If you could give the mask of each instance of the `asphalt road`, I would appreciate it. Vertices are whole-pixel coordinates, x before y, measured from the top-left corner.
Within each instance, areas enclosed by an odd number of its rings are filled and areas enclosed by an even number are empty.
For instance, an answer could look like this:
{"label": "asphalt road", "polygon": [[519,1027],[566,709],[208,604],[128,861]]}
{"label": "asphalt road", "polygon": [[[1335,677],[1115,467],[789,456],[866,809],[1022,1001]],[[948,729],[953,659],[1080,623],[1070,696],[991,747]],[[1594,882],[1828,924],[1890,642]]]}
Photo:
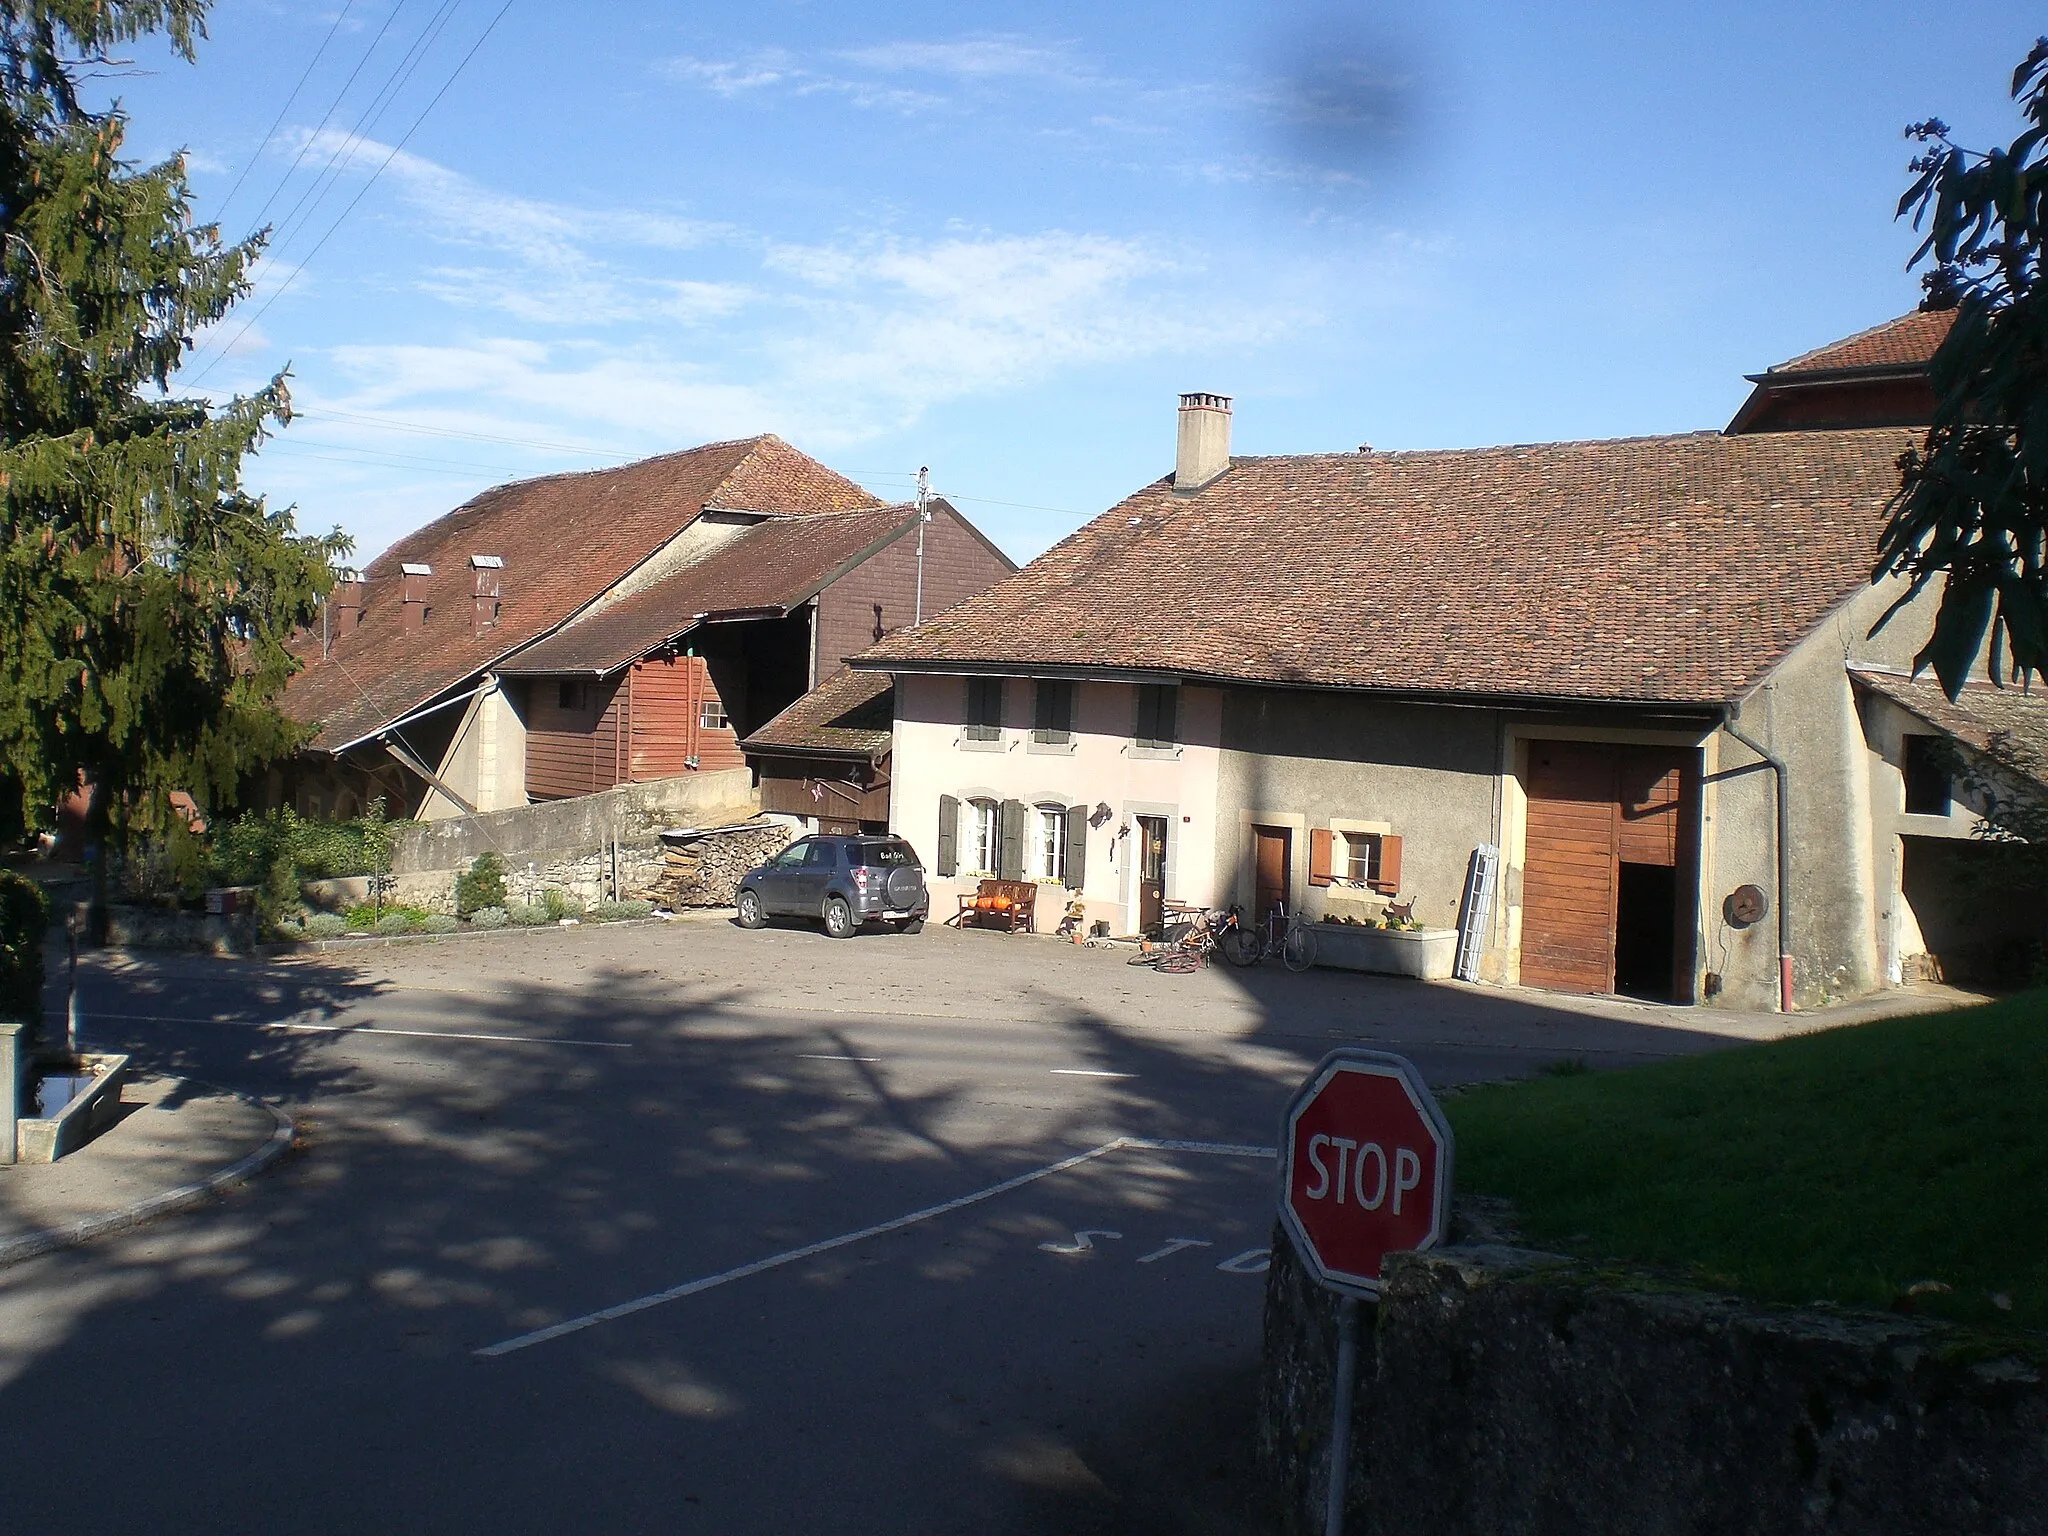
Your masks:
{"label": "asphalt road", "polygon": [[525,933],[267,963],[99,956],[86,976],[88,1037],[162,1070],[271,1097],[302,1122],[307,1148],[228,1202],[0,1273],[0,1504],[8,1529],[192,1531],[1249,1532],[1269,1529],[1252,1477],[1250,1435],[1276,1118],[1290,1090],[1331,1044],[1358,1039],[1409,1053],[1439,1084],[1525,1073],[1558,1056],[1616,1063],[1725,1045],[1670,1010],[1559,1011],[1527,996],[1277,970],[1167,978],[1124,966],[1122,955],[982,934],[823,936],[692,923]]}

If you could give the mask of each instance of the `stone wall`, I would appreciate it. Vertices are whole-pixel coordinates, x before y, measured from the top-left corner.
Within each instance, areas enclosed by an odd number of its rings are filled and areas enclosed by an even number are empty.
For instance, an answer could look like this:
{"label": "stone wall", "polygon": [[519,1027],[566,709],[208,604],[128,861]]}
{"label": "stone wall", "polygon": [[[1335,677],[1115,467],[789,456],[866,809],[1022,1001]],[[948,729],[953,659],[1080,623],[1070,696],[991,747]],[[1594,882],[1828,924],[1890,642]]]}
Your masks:
{"label": "stone wall", "polygon": [[[1392,1260],[1376,1323],[1368,1307],[1362,1333],[1345,1529],[1352,1535],[1424,1531],[1447,1536],[1724,1536],[1734,1532],[1906,1536],[2048,1531],[2048,1390],[2037,1362],[1985,1358],[1952,1329],[1903,1317],[1758,1306],[1711,1294],[1632,1288],[1575,1264],[1509,1247],[1470,1245]],[[1289,1533],[1320,1533],[1326,1484],[1337,1301],[1310,1280],[1277,1228],[1267,1290],[1259,1451],[1283,1495]]]}

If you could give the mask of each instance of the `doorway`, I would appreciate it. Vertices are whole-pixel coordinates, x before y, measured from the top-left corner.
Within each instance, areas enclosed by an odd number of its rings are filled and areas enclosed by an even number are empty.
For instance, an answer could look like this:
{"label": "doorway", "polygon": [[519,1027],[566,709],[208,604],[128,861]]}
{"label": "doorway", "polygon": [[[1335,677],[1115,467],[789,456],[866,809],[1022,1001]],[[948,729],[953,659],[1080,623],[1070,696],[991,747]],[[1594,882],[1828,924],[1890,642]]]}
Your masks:
{"label": "doorway", "polygon": [[1254,917],[1261,925],[1277,907],[1284,909],[1291,889],[1291,829],[1254,825]]}
{"label": "doorway", "polygon": [[1151,936],[1163,926],[1168,854],[1168,820],[1164,815],[1140,815],[1135,817],[1139,849],[1138,872],[1138,932]]}

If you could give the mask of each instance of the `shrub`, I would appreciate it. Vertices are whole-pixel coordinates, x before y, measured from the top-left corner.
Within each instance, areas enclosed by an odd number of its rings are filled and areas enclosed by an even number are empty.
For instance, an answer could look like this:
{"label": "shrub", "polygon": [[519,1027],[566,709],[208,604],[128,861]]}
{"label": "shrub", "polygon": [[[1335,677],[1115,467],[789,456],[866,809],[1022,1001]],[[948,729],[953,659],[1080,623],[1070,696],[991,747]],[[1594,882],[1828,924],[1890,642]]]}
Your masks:
{"label": "shrub", "polygon": [[552,888],[542,891],[542,903],[546,915],[544,921],[555,922],[565,918],[581,918],[584,910],[581,903],[572,901],[565,892]]}
{"label": "shrub", "polygon": [[329,913],[315,913],[307,918],[302,926],[305,937],[311,939],[327,939],[339,937],[347,930],[348,924],[340,915]]}
{"label": "shrub", "polygon": [[430,915],[419,925],[422,931],[431,934],[443,934],[455,932],[460,928],[460,922],[454,915],[437,913]]}
{"label": "shrub", "polygon": [[288,941],[298,941],[306,936],[303,922],[290,916],[278,920],[271,925],[273,936]]}
{"label": "shrub", "polygon": [[650,901],[634,899],[620,901],[604,900],[597,903],[591,910],[591,915],[596,921],[604,922],[644,918],[652,912],[653,905]]}
{"label": "shrub", "polygon": [[507,906],[505,910],[509,922],[517,926],[539,926],[553,921],[545,904],[514,903]]}
{"label": "shrub", "polygon": [[415,926],[415,919],[403,910],[391,910],[375,922],[373,931],[379,935],[392,936],[410,932]]}
{"label": "shrub", "polygon": [[43,943],[49,920],[48,902],[39,886],[10,871],[0,870],[0,1019],[25,1021],[35,1033],[41,1021],[41,996],[44,978]]}
{"label": "shrub", "polygon": [[420,924],[430,915],[425,909],[408,905],[386,904],[381,910],[373,903],[362,903],[349,908],[345,916],[348,929],[358,931],[379,930],[382,922],[392,916],[403,917],[410,926]]}
{"label": "shrub", "polygon": [[492,906],[479,909],[471,914],[469,920],[473,928],[482,929],[496,929],[504,927],[509,919],[506,909],[500,906]]}
{"label": "shrub", "polygon": [[458,876],[455,885],[457,912],[464,917],[482,909],[503,907],[506,899],[505,865],[496,852],[486,852],[474,860],[469,870]]}

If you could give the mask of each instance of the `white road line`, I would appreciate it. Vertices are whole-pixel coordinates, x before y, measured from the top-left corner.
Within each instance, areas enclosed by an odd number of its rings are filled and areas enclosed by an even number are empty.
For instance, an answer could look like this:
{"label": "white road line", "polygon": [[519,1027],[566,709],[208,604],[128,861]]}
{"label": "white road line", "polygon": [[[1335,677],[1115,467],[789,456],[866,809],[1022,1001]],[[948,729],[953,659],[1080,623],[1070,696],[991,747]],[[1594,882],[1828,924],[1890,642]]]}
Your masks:
{"label": "white road line", "polygon": [[817,1054],[799,1053],[794,1059],[864,1063],[879,1063],[883,1058],[867,1056]]}
{"label": "white road line", "polygon": [[1138,1074],[1132,1073],[1087,1069],[1051,1069],[1051,1075],[1070,1075],[1088,1077],[1124,1079],[1136,1078]]}
{"label": "white road line", "polygon": [[292,1032],[388,1035],[406,1037],[622,1049],[633,1049],[633,1043],[561,1037],[533,1036],[460,1031],[418,1030],[359,1024],[321,1024],[136,1013],[113,1013],[92,1009],[84,1022],[155,1022],[201,1024]]}
{"label": "white road line", "polygon": [[559,1338],[578,1331],[744,1279],[969,1207],[1120,1150],[1174,1151],[1221,1156],[1275,1157],[1275,1148],[1215,1143],[1122,1137],[964,1196],[852,1232],[794,1249],[472,1350],[476,1357],[495,1358]]}

